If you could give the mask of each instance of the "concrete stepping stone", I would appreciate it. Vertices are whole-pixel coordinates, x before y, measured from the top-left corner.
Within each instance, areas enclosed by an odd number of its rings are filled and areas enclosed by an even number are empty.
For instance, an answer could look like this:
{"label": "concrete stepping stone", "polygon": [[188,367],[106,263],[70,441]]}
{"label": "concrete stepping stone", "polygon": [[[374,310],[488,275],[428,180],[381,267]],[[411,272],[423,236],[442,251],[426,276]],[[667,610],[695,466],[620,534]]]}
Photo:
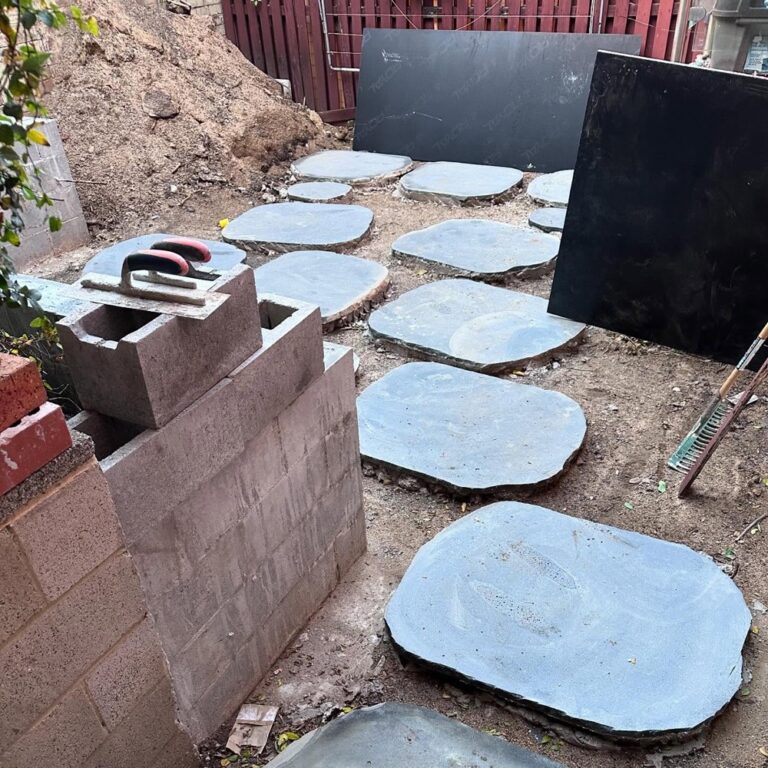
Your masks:
{"label": "concrete stepping stone", "polygon": [[350,150],[325,150],[296,161],[291,166],[291,172],[301,179],[356,183],[384,180],[397,177],[410,170],[413,164],[411,157]]}
{"label": "concrete stepping stone", "polygon": [[722,710],[742,685],[742,650],[752,619],[740,591],[712,560],[682,545],[576,518],[533,505],[503,501],[479,509],[447,527],[417,553],[386,609],[386,621],[395,644],[410,656],[555,717],[615,740],[645,743],[693,733]]}
{"label": "concrete stepping stone", "polygon": [[252,208],[230,222],[221,233],[224,240],[256,249],[283,252],[301,249],[316,249],[331,250],[353,246],[362,240],[370,231],[373,221],[373,214],[370,209],[357,205],[319,203],[286,202],[263,205]]}
{"label": "concrete stepping stone", "polygon": [[512,191],[521,184],[523,177],[522,171],[512,168],[449,162],[432,162],[418,167],[401,178],[399,188],[402,195],[408,198],[419,200],[433,200],[449,203],[468,204],[494,200],[509,196]]}
{"label": "concrete stepping stone", "polygon": [[287,188],[287,195],[289,200],[308,202],[326,202],[343,198],[351,192],[352,188],[349,184],[345,184],[336,182],[327,182],[319,181],[317,182],[302,182],[291,185]]}
{"label": "concrete stepping stone", "polygon": [[582,445],[586,431],[586,421],[579,404],[562,394],[437,363],[416,361],[396,368],[368,387],[357,399],[361,455],[371,463],[421,478],[460,493],[485,493],[532,488],[552,481],[564,472]]}
{"label": "concrete stepping stone", "polygon": [[422,285],[377,309],[368,320],[372,336],[440,360],[485,373],[497,373],[521,366],[533,359],[553,352],[573,342],[585,329],[584,325],[548,313],[545,299],[465,279],[451,279]]}
{"label": "concrete stepping stone", "polygon": [[356,376],[359,371],[361,362],[357,353],[350,347],[332,342],[327,341],[323,341],[324,359],[324,365],[326,370],[345,354],[352,349],[353,363],[353,369]]}
{"label": "concrete stepping stone", "polygon": [[508,276],[523,277],[542,273],[551,269],[558,252],[560,243],[557,237],[526,228],[520,228],[504,223],[482,219],[451,219],[432,226],[403,235],[394,242],[392,250],[394,256],[417,258],[445,271],[488,280],[501,280]]}
{"label": "concrete stepping stone", "polygon": [[[120,276],[123,262],[126,256],[137,250],[148,248],[154,243],[165,238],[177,236],[164,233],[154,233],[133,238],[119,242],[101,251],[86,263],[83,269],[83,274],[92,272],[102,274]],[[206,269],[211,269],[218,272],[226,272],[245,260],[246,255],[244,251],[226,243],[195,238],[204,243],[209,249],[211,253],[211,261],[204,265]]]}
{"label": "concrete stepping stone", "polygon": [[563,768],[560,764],[512,744],[502,739],[476,730],[455,720],[428,709],[408,704],[389,702],[355,710],[307,734],[295,742],[268,764],[270,768],[474,768]]}
{"label": "concrete stepping stone", "polygon": [[545,207],[537,209],[530,214],[528,220],[529,225],[545,232],[563,232],[566,215],[566,208]]}
{"label": "concrete stepping stone", "polygon": [[573,170],[564,170],[538,176],[529,183],[527,190],[528,195],[534,200],[548,206],[567,208],[573,176]]}
{"label": "concrete stepping stone", "polygon": [[389,284],[389,271],[380,264],[354,256],[326,251],[307,250],[289,252],[255,269],[257,291],[280,295],[320,307],[323,322],[325,326],[356,316],[370,307],[370,303],[383,296]]}

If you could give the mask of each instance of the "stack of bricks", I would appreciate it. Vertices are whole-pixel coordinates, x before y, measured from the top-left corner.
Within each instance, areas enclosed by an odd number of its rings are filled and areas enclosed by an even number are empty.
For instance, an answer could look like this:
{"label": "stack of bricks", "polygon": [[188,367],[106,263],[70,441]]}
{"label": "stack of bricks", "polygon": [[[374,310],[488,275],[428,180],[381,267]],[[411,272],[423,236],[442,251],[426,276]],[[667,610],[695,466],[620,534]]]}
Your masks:
{"label": "stack of bricks", "polygon": [[[94,457],[91,441],[78,435],[73,443],[61,413],[46,409],[46,402],[30,417],[0,434],[5,475],[12,473],[15,483],[0,499],[0,767],[23,768],[32,760],[65,768],[141,768],[151,766],[159,753],[175,768],[197,764],[192,741],[178,724],[166,661],[131,558],[127,551],[106,480]],[[2,424],[14,419],[45,395],[34,365],[16,359],[0,359],[0,396]],[[53,461],[41,461],[57,451]]]}
{"label": "stack of bricks", "polygon": [[366,547],[352,354],[347,352],[324,364],[320,309],[275,297],[257,297],[251,268],[239,265],[211,287],[231,297],[207,320],[129,315],[102,307],[87,308],[59,323],[62,342],[80,397],[89,408],[70,421],[70,426],[91,436],[116,505],[117,513],[169,663],[179,720],[197,743],[213,733],[245,698]]}
{"label": "stack of bricks", "polygon": [[0,495],[7,493],[36,471],[65,451],[73,444],[60,406],[49,403],[40,375],[34,362],[16,355],[0,354]]}

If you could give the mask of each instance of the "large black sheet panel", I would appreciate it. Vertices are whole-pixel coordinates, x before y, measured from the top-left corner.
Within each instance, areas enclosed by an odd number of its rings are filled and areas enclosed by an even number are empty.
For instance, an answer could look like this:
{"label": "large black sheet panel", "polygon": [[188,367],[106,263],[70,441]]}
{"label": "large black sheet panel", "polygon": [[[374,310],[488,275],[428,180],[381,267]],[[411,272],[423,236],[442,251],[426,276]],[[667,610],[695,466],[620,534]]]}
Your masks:
{"label": "large black sheet panel", "polygon": [[768,79],[600,52],[596,64],[549,305],[549,312],[726,362],[736,362],[768,318]]}
{"label": "large black sheet panel", "polygon": [[570,169],[574,166],[595,57],[599,49],[635,54],[641,49],[639,36],[556,33],[536,33],[365,29],[358,91],[354,145],[356,150],[403,154],[421,161],[447,161],[506,166],[545,172]]}

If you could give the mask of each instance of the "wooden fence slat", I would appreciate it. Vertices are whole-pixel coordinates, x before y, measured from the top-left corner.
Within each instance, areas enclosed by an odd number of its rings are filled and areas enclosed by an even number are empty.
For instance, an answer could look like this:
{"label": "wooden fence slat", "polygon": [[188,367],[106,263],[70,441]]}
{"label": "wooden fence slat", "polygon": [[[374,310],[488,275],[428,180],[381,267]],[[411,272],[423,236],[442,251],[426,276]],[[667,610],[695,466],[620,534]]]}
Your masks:
{"label": "wooden fence slat", "polygon": [[540,31],[545,32],[554,32],[554,15],[555,9],[554,4],[554,0],[541,0],[540,16]]}
{"label": "wooden fence slat", "polygon": [[629,14],[629,0],[616,0],[613,15],[612,24],[609,29],[613,33],[622,34],[626,33]]}
{"label": "wooden fence slat", "polygon": [[331,109],[329,101],[328,87],[327,66],[324,49],[320,13],[318,2],[323,0],[306,0],[309,26],[308,31],[311,54],[311,62],[313,89],[312,93],[307,94],[307,104],[319,112],[326,112]]}
{"label": "wooden fence slat", "polygon": [[266,71],[266,65],[263,45],[261,43],[262,35],[256,7],[253,2],[246,2],[244,6],[244,12],[248,35],[248,44],[252,54],[250,57],[254,64],[263,71]]}
{"label": "wooden fence slat", "polygon": [[672,22],[673,14],[674,0],[662,0],[659,4],[659,10],[656,19],[654,34],[650,54],[651,57],[661,59],[665,58],[670,36],[674,32]]}

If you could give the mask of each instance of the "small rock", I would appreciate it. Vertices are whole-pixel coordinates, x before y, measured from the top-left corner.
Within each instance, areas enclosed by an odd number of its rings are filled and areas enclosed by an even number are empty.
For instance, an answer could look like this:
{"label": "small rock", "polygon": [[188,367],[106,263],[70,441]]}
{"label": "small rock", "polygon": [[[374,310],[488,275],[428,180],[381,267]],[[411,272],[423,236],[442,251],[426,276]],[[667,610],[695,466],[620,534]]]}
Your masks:
{"label": "small rock", "polygon": [[609,404],[606,409],[612,412],[616,412],[620,409],[614,404]]}
{"label": "small rock", "polygon": [[171,184],[170,187],[170,191],[173,195],[174,194],[178,192],[178,186],[173,184]]}
{"label": "small rock", "polygon": [[161,90],[154,89],[146,92],[143,97],[143,107],[145,112],[151,117],[157,119],[169,119],[175,117],[179,114],[180,110],[174,103],[169,94]]}

